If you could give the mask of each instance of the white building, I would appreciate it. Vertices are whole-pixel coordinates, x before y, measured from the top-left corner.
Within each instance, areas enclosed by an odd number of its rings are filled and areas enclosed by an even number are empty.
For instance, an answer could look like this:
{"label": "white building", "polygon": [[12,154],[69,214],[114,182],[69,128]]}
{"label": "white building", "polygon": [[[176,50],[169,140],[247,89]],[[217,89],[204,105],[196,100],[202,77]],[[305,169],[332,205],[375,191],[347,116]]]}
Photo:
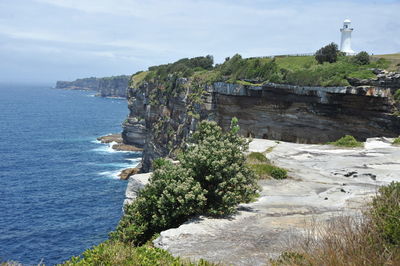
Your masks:
{"label": "white building", "polygon": [[341,38],[340,51],[341,51],[347,54],[345,55],[355,55],[355,52],[352,50],[351,45],[351,35],[353,30],[354,29],[350,27],[351,23],[352,22],[348,19],[347,19],[345,20],[344,21],[343,28],[340,29],[341,33]]}

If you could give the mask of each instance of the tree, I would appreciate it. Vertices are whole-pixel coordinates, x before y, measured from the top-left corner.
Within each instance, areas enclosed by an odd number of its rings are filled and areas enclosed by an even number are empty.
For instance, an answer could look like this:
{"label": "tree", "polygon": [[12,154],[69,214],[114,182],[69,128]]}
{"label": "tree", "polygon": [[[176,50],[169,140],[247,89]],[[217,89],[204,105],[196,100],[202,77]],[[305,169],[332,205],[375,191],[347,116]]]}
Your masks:
{"label": "tree", "polygon": [[236,118],[232,119],[230,130],[226,134],[222,130],[215,122],[203,121],[199,124],[197,130],[193,135],[191,142],[188,148],[182,155],[180,159],[183,167],[187,169],[191,169],[194,179],[200,183],[202,189],[207,190],[205,195],[206,201],[204,208],[203,213],[215,216],[227,215],[232,213],[236,210],[236,206],[242,202],[249,202],[254,196],[258,188],[254,172],[250,170],[246,164],[246,159],[243,153],[248,149],[248,140],[242,137],[238,136],[239,127]]}
{"label": "tree", "polygon": [[370,63],[370,57],[368,53],[364,51],[361,52],[357,54],[357,55],[353,57],[352,62],[359,65],[366,65]]}
{"label": "tree", "polygon": [[332,42],[332,43],[329,44],[323,47],[317,51],[315,55],[315,59],[321,64],[325,62],[333,63],[337,61],[338,55],[339,54],[338,45]]}
{"label": "tree", "polygon": [[248,202],[254,198],[258,187],[255,174],[246,164],[246,159],[243,153],[248,147],[248,140],[238,136],[239,127],[237,119],[232,119],[230,130],[225,133],[215,122],[205,121],[200,122],[189,143],[187,148],[179,157],[181,163],[176,165],[166,160],[158,160],[154,162],[155,170],[147,185],[140,191],[138,196],[132,204],[125,206],[125,214],[122,218],[115,232],[111,234],[111,238],[138,245],[143,244],[155,234],[172,227],[178,226],[194,215],[203,214],[218,216],[231,214],[235,211],[238,204],[242,202]]}

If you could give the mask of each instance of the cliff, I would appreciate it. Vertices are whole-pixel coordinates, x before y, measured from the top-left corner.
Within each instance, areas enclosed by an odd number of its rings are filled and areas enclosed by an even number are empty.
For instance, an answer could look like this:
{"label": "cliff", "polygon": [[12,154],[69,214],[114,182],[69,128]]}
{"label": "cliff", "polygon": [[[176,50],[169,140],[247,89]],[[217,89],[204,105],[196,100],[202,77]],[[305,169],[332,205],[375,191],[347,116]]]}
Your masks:
{"label": "cliff", "polygon": [[93,77],[89,78],[78,79],[74,81],[57,81],[56,86],[57,89],[84,90],[91,90],[99,92],[99,96],[104,97],[121,97],[126,98],[127,94],[126,92],[128,85],[130,76],[122,75],[120,76],[107,77],[101,78],[97,78]]}
{"label": "cliff", "polygon": [[[167,156],[174,157],[190,134],[195,128],[198,121],[205,119],[215,120],[226,130],[229,126],[232,117],[238,117],[242,135],[251,137],[303,143],[323,143],[336,140],[345,135],[351,135],[362,141],[372,137],[397,137],[400,133],[400,119],[393,95],[400,86],[400,74],[381,71],[377,69],[368,70],[374,78],[363,79],[357,78],[348,78],[345,86],[310,86],[281,84],[266,82],[258,84],[253,80],[240,80],[234,83],[219,75],[225,70],[222,66],[205,70],[198,67],[189,58],[172,64],[149,68],[149,72],[143,72],[133,76],[128,91],[128,105],[130,113],[123,126],[123,139],[125,143],[144,148],[143,157],[143,171],[148,171],[154,158]],[[196,69],[185,68],[186,65]],[[181,72],[173,72],[176,68]]]}
{"label": "cliff", "polygon": [[57,81],[56,86],[57,89],[61,89],[80,90],[92,90],[97,91],[99,86],[100,78],[91,77],[89,78],[78,79],[74,81]]}
{"label": "cliff", "polygon": [[127,90],[130,77],[128,76],[123,75],[121,76],[109,77],[100,79],[98,89],[100,96],[105,97],[122,97],[126,98],[127,96]]}
{"label": "cliff", "polygon": [[310,87],[285,85],[269,83],[261,86],[251,86],[218,82],[211,85],[204,85],[200,86],[187,79],[178,79],[176,85],[181,88],[170,94],[164,90],[158,90],[156,84],[146,82],[137,87],[133,86],[128,89],[128,103],[130,114],[124,124],[123,137],[125,143],[144,148],[143,161],[143,167],[145,171],[149,170],[152,159],[163,156],[174,156],[174,152],[180,149],[181,145],[195,127],[198,121],[204,119],[211,119],[217,121],[224,129],[228,128],[232,117],[238,117],[242,135],[258,138],[271,139],[301,143],[323,143],[336,140],[346,134],[354,136],[360,140],[378,136],[395,137],[400,134],[400,117],[393,114],[396,110],[392,97],[395,88],[400,88],[400,82],[393,88],[366,86],[330,87]]}

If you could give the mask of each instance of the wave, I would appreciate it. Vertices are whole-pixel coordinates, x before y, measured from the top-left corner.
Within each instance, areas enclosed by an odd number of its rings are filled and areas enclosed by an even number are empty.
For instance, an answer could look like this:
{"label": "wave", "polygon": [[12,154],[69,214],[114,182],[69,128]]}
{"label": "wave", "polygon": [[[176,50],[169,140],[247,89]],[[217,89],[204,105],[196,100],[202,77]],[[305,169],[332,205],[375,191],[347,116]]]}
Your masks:
{"label": "wave", "polygon": [[[139,151],[123,151],[115,150],[111,147],[114,145],[119,143],[115,142],[112,142],[110,143],[100,143],[98,144],[103,144],[102,146],[91,150],[92,151],[93,151],[104,154],[119,153],[137,154],[138,155],[142,153]],[[92,143],[95,143],[93,140]]]}
{"label": "wave", "polygon": [[101,145],[100,147],[90,150],[92,151],[104,154],[113,153],[118,152],[113,149],[112,150],[112,145],[116,144],[116,142],[110,142],[112,143]]}
{"label": "wave", "polygon": [[104,171],[97,174],[101,176],[111,177],[113,179],[120,179],[119,175],[121,171],[121,168],[120,170],[106,171]]}

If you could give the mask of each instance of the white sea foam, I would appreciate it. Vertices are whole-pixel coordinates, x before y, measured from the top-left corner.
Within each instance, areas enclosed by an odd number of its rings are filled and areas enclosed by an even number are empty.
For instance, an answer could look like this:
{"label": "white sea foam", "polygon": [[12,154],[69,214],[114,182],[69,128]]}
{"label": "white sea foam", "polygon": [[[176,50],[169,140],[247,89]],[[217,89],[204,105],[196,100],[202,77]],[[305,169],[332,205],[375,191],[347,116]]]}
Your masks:
{"label": "white sea foam", "polygon": [[104,166],[116,168],[126,169],[127,168],[133,167],[133,164],[131,163],[126,163],[120,162],[122,163],[110,163],[100,164],[98,165]]}
{"label": "white sea foam", "polygon": [[132,164],[139,163],[141,160],[141,158],[128,158],[124,160],[131,161]]}
{"label": "white sea foam", "polygon": [[104,171],[97,174],[99,175],[109,177],[111,177],[113,179],[120,179],[119,175],[121,171],[122,170],[114,170],[112,171]]}
{"label": "white sea foam", "polygon": [[106,143],[95,149],[92,149],[92,151],[93,151],[105,154],[110,153],[111,153],[120,152],[113,149],[112,148],[113,145],[117,144],[117,142],[112,142],[110,143]]}

